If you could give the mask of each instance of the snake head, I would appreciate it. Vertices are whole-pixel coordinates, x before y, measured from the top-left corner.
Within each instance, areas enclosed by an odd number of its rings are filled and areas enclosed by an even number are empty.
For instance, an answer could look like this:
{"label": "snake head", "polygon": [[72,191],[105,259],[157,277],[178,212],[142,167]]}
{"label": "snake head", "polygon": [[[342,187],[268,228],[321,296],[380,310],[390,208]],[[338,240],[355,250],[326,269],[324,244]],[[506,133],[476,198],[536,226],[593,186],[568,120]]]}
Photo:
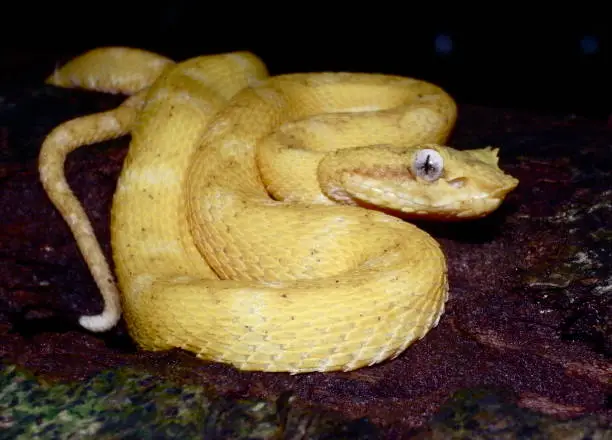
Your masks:
{"label": "snake head", "polygon": [[324,193],[330,198],[339,203],[358,205],[384,210],[403,217],[417,219],[456,220],[482,217],[497,209],[506,197],[518,184],[518,180],[499,168],[498,148],[489,147],[472,150],[459,150],[435,144],[426,144],[407,148],[385,145],[381,145],[339,150],[327,156],[319,165],[319,180]]}

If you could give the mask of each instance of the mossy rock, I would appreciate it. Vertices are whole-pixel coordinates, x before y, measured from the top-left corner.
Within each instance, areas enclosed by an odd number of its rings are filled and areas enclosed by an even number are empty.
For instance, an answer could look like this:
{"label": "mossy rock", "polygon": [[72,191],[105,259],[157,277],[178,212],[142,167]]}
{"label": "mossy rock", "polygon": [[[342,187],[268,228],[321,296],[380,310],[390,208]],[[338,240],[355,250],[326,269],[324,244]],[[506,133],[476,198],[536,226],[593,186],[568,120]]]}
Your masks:
{"label": "mossy rock", "polygon": [[240,400],[219,396],[207,389],[196,385],[179,385],[161,378],[129,368],[120,368],[103,372],[82,383],[53,383],[42,380],[13,365],[3,365],[0,375],[0,438],[13,439],[151,439],[167,438],[194,439],[253,439],[298,438],[339,439],[377,439],[376,429],[365,420],[350,421],[293,407],[290,395],[283,395],[276,403],[259,400]]}

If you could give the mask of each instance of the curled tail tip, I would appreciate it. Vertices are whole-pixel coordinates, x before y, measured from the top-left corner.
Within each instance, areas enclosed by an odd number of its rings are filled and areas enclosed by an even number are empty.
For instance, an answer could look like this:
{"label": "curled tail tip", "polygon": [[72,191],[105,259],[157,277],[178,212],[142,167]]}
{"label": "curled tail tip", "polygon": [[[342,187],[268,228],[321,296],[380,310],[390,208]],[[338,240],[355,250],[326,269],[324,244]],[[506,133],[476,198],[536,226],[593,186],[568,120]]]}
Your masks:
{"label": "curled tail tip", "polygon": [[118,322],[120,318],[120,312],[113,310],[106,310],[100,314],[96,315],[82,316],[79,319],[79,324],[86,329],[92,332],[98,333],[107,331],[113,328]]}

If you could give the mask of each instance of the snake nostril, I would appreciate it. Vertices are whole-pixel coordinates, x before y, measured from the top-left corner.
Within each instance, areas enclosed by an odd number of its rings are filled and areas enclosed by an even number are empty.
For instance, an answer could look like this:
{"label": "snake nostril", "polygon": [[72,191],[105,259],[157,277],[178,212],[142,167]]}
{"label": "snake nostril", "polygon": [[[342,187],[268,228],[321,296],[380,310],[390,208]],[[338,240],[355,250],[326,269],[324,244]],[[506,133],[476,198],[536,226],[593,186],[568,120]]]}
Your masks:
{"label": "snake nostril", "polygon": [[451,186],[455,188],[461,188],[466,185],[467,179],[464,177],[459,177],[461,178],[457,178],[449,180],[448,183]]}

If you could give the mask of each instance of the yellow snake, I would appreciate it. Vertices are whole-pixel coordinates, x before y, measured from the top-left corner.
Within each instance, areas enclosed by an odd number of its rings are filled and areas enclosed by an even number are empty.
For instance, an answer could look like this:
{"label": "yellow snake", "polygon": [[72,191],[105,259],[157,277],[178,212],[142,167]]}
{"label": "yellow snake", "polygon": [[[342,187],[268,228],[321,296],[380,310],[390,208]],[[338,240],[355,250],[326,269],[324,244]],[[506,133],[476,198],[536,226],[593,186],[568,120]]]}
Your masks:
{"label": "yellow snake", "polygon": [[[193,352],[202,359],[226,363],[244,370],[300,372],[351,370],[395,357],[439,323],[449,293],[445,256],[435,239],[405,219],[453,220],[480,217],[496,209],[518,182],[499,168],[497,148],[462,151],[444,146],[456,120],[456,104],[441,88],[421,80],[382,74],[317,72],[269,76],[263,62],[250,52],[239,52],[198,57],[179,63],[153,53],[131,48],[113,47],[92,50],[63,65],[46,80],[49,84],[133,95],[115,110],[70,120],[54,129],[44,141],[39,158],[40,177],[45,190],[70,227],[105,302],[100,315],[80,317],[80,324],[91,331],[106,331],[116,325],[122,312],[132,338],[145,350],[162,350],[177,347]],[[85,213],[66,182],[63,167],[67,154],[79,147],[130,133],[131,141],[113,200],[111,235],[117,285]]]}

